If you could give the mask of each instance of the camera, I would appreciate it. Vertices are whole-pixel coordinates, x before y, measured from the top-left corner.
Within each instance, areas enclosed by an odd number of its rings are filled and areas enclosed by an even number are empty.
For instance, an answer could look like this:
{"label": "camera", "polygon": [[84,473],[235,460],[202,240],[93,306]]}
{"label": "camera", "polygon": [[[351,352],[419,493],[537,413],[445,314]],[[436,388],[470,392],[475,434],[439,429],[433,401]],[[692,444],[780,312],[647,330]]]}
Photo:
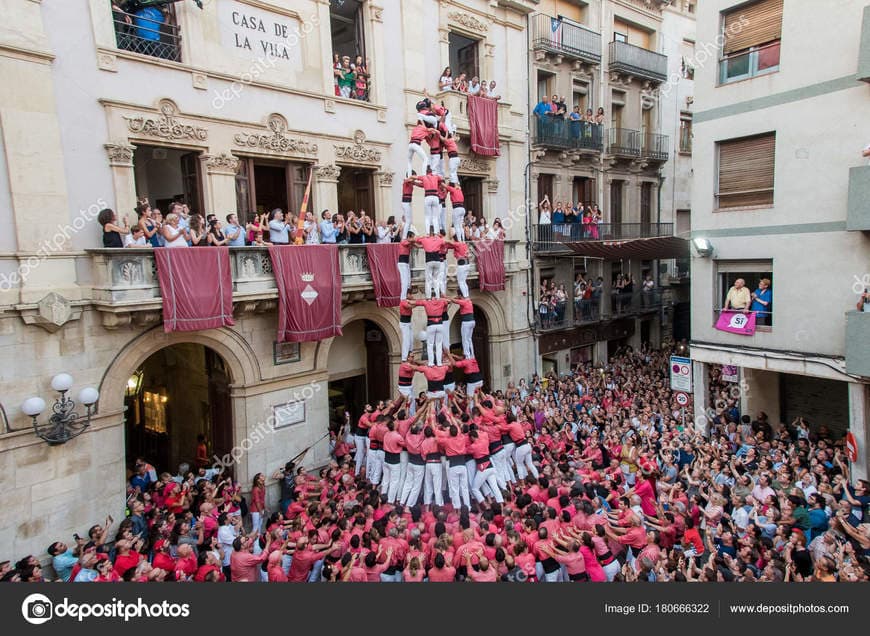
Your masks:
{"label": "camera", "polygon": [[27,618],[38,619],[50,619],[52,616],[52,603],[49,601],[41,601],[37,600],[29,603],[27,606]]}

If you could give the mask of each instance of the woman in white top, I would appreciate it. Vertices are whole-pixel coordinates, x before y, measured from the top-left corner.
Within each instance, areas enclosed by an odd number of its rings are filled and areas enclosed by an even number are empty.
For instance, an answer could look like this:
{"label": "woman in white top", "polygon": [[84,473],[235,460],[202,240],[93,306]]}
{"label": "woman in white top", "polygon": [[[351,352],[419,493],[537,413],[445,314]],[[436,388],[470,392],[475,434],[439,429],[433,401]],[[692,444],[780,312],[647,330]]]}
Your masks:
{"label": "woman in white top", "polygon": [[551,205],[549,200],[548,195],[545,195],[543,200],[539,204],[539,225],[551,224]]}
{"label": "woman in white top", "polygon": [[305,244],[320,244],[321,241],[320,236],[319,227],[312,212],[308,212],[306,215],[306,219],[303,226],[303,230],[305,235]]}
{"label": "woman in white top", "polygon": [[165,221],[161,229],[162,234],[165,240],[165,247],[169,248],[180,247],[188,247],[189,233],[185,228],[179,228],[179,218],[177,214],[171,213],[166,216]]}
{"label": "woman in white top", "polygon": [[453,90],[453,85],[454,79],[452,76],[452,72],[449,66],[445,68],[439,81],[439,87],[441,91]]}

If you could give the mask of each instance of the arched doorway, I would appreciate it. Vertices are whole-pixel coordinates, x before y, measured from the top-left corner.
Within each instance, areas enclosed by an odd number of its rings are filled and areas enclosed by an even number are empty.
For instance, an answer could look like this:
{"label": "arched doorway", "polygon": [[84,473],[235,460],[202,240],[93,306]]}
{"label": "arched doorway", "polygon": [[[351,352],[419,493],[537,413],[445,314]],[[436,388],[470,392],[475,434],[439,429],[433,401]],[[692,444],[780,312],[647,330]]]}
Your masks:
{"label": "arched doorway", "polygon": [[484,382],[484,386],[487,390],[492,391],[492,377],[490,369],[490,332],[488,320],[484,311],[475,305],[474,310],[475,326],[472,341],[475,356],[483,376]]}
{"label": "arched doorway", "polygon": [[227,365],[223,358],[213,350],[201,344],[181,343],[162,348],[149,356],[128,380],[125,395],[125,444],[127,465],[132,466],[136,457],[142,457],[160,472],[165,471],[175,474],[180,463],[188,463],[193,471],[197,468],[197,449],[202,435],[206,445],[207,457],[222,456],[230,451],[233,445],[232,418],[229,389],[230,375]]}
{"label": "arched doorway", "polygon": [[373,403],[390,398],[391,385],[388,338],[379,325],[371,320],[362,319],[353,321],[342,327],[343,335],[333,339],[328,352],[329,387],[328,394],[331,424],[343,421],[345,412],[349,413],[352,419],[358,418],[362,413],[363,406],[367,403]]}

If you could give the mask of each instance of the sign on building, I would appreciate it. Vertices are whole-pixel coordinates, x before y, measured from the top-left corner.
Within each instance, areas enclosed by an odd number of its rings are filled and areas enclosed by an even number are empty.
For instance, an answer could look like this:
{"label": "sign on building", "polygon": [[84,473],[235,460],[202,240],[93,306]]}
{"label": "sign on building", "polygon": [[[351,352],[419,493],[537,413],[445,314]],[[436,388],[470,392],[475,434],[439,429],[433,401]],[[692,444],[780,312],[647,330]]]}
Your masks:
{"label": "sign on building", "polygon": [[670,361],[670,376],[671,390],[676,391],[681,391],[687,393],[692,393],[692,362],[690,358],[675,356],[671,356]]}
{"label": "sign on building", "polygon": [[731,365],[723,365],[721,377],[723,381],[735,383],[739,382],[739,367]]}

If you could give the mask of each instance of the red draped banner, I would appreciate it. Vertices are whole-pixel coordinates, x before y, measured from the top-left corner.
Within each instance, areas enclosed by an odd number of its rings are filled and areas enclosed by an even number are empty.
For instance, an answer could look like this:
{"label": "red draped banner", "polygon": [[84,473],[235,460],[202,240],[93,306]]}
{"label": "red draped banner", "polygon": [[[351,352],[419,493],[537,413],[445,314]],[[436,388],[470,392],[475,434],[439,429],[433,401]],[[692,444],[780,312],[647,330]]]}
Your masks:
{"label": "red draped banner", "polygon": [[468,96],[467,110],[469,119],[471,150],[479,155],[490,156],[500,156],[498,130],[498,100],[473,96]]}
{"label": "red draped banner", "polygon": [[154,250],[163,305],[164,332],[204,330],[234,325],[232,298],[233,287],[228,247],[198,247],[194,248],[163,248]]}
{"label": "red draped banner", "polygon": [[401,293],[401,282],[397,265],[399,256],[399,243],[371,243],[366,245],[366,249],[377,303],[378,307],[395,307],[399,305]]}
{"label": "red draped banner", "polygon": [[279,292],[278,342],[296,342],[315,341],[342,334],[341,325],[341,277],[339,265],[338,248],[334,245],[273,246],[268,247]]}
{"label": "red draped banner", "polygon": [[473,243],[475,250],[479,284],[479,290],[484,291],[501,291],[505,289],[504,240],[481,240]]}

